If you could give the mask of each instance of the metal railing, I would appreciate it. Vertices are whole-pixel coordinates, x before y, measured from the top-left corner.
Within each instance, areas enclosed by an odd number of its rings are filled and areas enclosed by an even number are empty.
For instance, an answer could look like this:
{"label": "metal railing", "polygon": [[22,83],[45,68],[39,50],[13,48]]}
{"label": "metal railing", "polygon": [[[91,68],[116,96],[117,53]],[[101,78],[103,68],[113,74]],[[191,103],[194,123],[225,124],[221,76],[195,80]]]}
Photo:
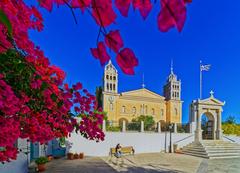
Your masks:
{"label": "metal railing", "polygon": [[[170,130],[171,129],[171,132],[176,133],[190,133],[190,127],[188,123],[177,123],[173,124],[163,122],[145,123],[143,121],[141,122],[135,122],[119,121],[121,122],[113,121],[106,121],[105,124],[106,122],[105,126],[103,125],[102,127],[105,127],[105,131],[112,132],[169,132]],[[172,125],[172,126],[170,129],[170,125]]]}
{"label": "metal railing", "polygon": [[236,141],[224,135],[223,136],[223,137],[232,142],[236,143]]}

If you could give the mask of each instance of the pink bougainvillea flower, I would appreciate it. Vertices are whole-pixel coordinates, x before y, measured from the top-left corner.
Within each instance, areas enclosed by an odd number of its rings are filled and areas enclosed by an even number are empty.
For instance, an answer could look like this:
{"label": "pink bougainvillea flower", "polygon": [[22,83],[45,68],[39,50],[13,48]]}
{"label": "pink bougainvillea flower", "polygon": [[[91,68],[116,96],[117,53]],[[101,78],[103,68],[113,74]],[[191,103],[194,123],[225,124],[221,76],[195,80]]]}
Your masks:
{"label": "pink bougainvillea flower", "polygon": [[124,73],[131,75],[135,74],[134,73],[134,67],[138,65],[138,60],[135,55],[133,51],[132,50],[128,48],[125,48],[119,52],[116,59],[118,64]]}
{"label": "pink bougainvillea flower", "polygon": [[145,1],[141,0],[133,0],[133,5],[134,9],[139,9],[140,13],[144,20],[145,19],[146,19],[152,9],[152,5],[151,0],[143,0]]}
{"label": "pink bougainvillea flower", "polygon": [[108,54],[106,50],[106,47],[103,42],[99,42],[98,45],[98,47],[96,48],[92,48],[90,49],[92,54],[95,58],[100,60],[101,65],[103,65],[108,61],[110,60],[110,56]]}
{"label": "pink bougainvillea flower", "polygon": [[146,1],[141,1],[141,3],[139,9],[140,13],[144,20],[145,19],[146,19],[150,12],[152,8],[152,5],[151,0],[144,0]]}
{"label": "pink bougainvillea flower", "polygon": [[39,3],[41,7],[45,8],[46,9],[51,12],[53,7],[53,0],[38,0]]}
{"label": "pink bougainvillea flower", "polygon": [[92,15],[94,18],[97,24],[101,26],[108,26],[114,22],[117,16],[112,7],[112,0],[93,0],[92,2],[92,6],[93,10],[92,11]]}
{"label": "pink bougainvillea flower", "polygon": [[132,1],[133,0],[115,0],[115,5],[120,12],[123,16],[127,17],[128,15],[129,8]]}
{"label": "pink bougainvillea flower", "polygon": [[192,0],[184,0],[185,4],[190,3],[192,3]]}
{"label": "pink bougainvillea flower", "polygon": [[184,0],[161,0],[161,6],[162,8],[158,16],[158,26],[159,30],[163,32],[167,32],[170,28],[175,27],[177,28],[179,32],[181,32],[183,28],[186,18],[186,8]]}
{"label": "pink bougainvillea flower", "polygon": [[77,85],[73,85],[73,89],[76,90],[81,90],[82,89],[82,85],[79,81],[78,83],[75,84]]}
{"label": "pink bougainvillea flower", "polygon": [[120,34],[119,30],[113,30],[115,31],[110,31],[109,34],[108,33],[105,37],[105,41],[106,45],[116,53],[118,53],[118,52],[124,45],[123,41]]}
{"label": "pink bougainvillea flower", "polygon": [[72,7],[75,8],[80,8],[83,12],[85,9],[85,8],[89,7],[91,5],[91,1],[93,0],[72,0],[71,3]]}

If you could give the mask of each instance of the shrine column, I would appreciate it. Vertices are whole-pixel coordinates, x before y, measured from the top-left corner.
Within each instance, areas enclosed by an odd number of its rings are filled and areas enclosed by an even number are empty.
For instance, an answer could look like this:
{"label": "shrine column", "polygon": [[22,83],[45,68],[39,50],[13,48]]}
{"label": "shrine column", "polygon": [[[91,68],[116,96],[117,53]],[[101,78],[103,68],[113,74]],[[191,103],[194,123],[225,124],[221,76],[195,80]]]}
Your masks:
{"label": "shrine column", "polygon": [[196,126],[195,137],[195,142],[200,142],[202,140],[202,136],[201,121],[201,111],[200,113],[199,109],[197,109],[197,115],[196,122],[197,120],[196,124],[197,128]]}
{"label": "shrine column", "polygon": [[217,112],[217,127],[216,134],[217,138],[215,139],[222,140],[222,119],[221,119],[222,117],[221,113],[222,115],[222,110],[217,110],[216,114]]}

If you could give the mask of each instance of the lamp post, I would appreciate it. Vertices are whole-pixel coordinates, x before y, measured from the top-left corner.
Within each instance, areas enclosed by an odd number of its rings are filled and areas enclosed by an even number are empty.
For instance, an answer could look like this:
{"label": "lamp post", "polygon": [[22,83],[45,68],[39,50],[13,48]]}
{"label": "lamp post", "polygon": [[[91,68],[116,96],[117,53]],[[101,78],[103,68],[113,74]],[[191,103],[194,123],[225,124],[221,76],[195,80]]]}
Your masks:
{"label": "lamp post", "polygon": [[170,144],[169,153],[170,153],[174,152],[172,150],[172,132],[173,124],[171,124],[169,125],[170,137]]}

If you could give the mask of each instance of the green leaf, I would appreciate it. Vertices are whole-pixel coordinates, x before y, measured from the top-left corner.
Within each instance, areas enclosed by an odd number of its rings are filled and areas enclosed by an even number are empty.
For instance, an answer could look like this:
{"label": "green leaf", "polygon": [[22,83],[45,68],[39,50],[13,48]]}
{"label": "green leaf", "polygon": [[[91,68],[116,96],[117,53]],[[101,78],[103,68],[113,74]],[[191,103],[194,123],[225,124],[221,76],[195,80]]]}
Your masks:
{"label": "green leaf", "polygon": [[4,147],[0,147],[0,151],[6,151],[6,148]]}
{"label": "green leaf", "polygon": [[51,98],[55,103],[57,99],[57,95],[53,93],[52,95],[51,93]]}
{"label": "green leaf", "polygon": [[8,18],[4,12],[0,9],[0,22],[2,23],[7,27],[9,36],[12,36],[12,26]]}

